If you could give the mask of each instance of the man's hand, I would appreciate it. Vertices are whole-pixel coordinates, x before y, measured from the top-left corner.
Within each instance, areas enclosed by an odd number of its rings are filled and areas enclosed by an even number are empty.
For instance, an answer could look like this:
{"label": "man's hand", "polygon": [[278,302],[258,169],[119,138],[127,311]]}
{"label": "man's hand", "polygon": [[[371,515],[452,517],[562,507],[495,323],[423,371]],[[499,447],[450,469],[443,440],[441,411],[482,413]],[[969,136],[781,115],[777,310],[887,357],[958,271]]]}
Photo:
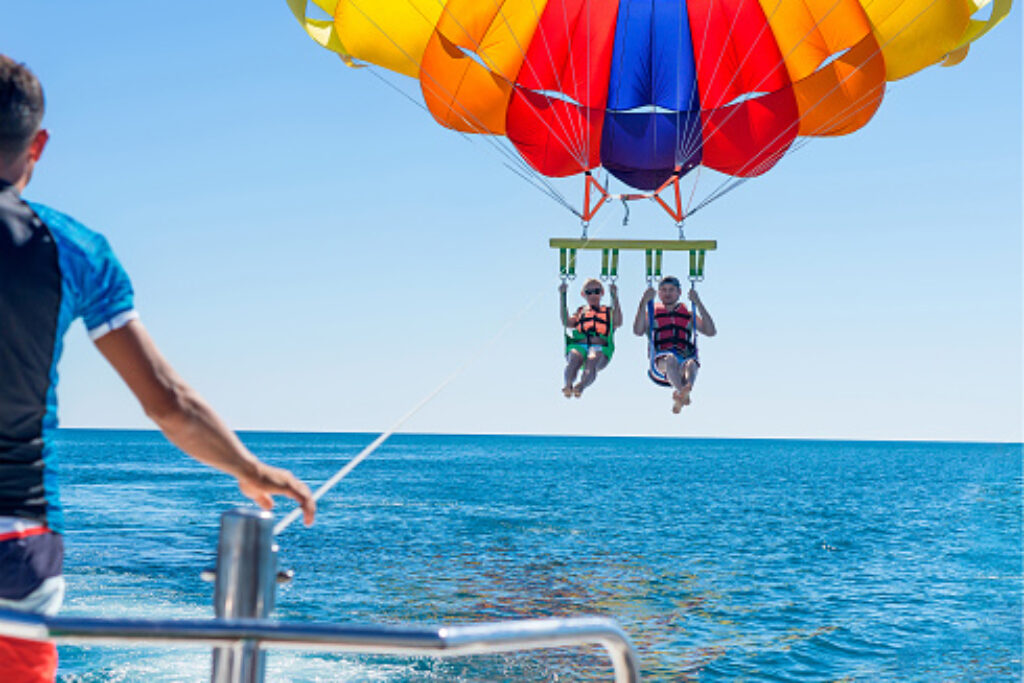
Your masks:
{"label": "man's hand", "polygon": [[177,447],[197,460],[236,477],[243,493],[265,509],[273,507],[272,495],[283,495],[294,499],[303,507],[305,523],[311,524],[315,513],[315,503],[308,487],[287,471],[261,463],[228,428],[208,404],[180,378],[158,349],[141,322],[134,320],[123,327],[97,338],[94,343],[136,396],[145,412]]}
{"label": "man's hand", "polygon": [[612,298],[617,298],[618,293],[618,289],[616,284],[612,282],[609,286],[609,291]]}
{"label": "man's hand", "polygon": [[688,293],[689,300],[695,304],[700,304],[701,302],[700,298],[695,288],[691,288]]}
{"label": "man's hand", "polygon": [[281,495],[291,498],[301,505],[303,512],[303,519],[306,526],[310,526],[313,522],[316,510],[316,505],[309,487],[298,479],[290,471],[259,463],[254,474],[250,476],[238,476],[238,484],[241,492],[265,510],[271,510],[274,505],[272,495]]}
{"label": "man's hand", "polygon": [[648,287],[644,292],[641,298],[641,304],[645,304],[653,299],[656,295],[656,291],[652,287]]}

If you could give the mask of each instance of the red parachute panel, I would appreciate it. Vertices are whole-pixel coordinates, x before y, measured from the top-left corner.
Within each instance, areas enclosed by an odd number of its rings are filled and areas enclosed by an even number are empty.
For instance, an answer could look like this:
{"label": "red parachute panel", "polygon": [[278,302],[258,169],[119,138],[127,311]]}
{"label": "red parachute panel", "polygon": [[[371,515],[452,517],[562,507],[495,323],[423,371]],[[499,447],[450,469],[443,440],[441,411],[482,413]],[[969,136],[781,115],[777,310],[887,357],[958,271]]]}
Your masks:
{"label": "red parachute panel", "polygon": [[568,176],[600,165],[600,143],[619,0],[549,0],[528,49],[507,111],[506,134],[526,161],[540,173],[549,176]]}
{"label": "red parachute panel", "polygon": [[753,176],[766,172],[782,157],[798,133],[799,113],[791,83],[777,44],[758,0],[688,0],[687,5],[696,60],[701,106],[704,165],[727,174],[737,176]]}

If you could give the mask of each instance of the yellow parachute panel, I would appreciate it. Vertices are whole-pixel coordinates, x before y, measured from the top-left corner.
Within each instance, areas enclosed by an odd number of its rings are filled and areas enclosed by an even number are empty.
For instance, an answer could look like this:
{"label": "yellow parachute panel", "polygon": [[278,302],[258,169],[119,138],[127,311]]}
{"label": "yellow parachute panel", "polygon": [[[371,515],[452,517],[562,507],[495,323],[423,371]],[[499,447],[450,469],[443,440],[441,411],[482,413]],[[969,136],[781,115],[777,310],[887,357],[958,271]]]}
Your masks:
{"label": "yellow parachute panel", "polygon": [[944,59],[946,55],[955,50],[968,27],[975,6],[971,0],[871,0],[861,2],[875,30],[875,35],[884,56],[888,80],[892,81],[904,78]]}
{"label": "yellow parachute panel", "polygon": [[335,32],[351,56],[411,77],[418,77],[423,54],[443,8],[440,0],[338,0],[333,12]]}

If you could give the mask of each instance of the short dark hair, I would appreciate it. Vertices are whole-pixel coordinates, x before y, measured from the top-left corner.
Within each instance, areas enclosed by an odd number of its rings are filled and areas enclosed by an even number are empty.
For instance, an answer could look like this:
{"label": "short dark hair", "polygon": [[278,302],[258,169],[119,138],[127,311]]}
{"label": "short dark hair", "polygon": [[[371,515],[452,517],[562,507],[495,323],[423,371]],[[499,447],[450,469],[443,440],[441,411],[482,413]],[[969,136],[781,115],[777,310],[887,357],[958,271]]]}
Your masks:
{"label": "short dark hair", "polygon": [[681,285],[680,281],[677,277],[673,276],[665,276],[659,284],[671,284],[681,289]]}
{"label": "short dark hair", "polygon": [[40,127],[45,108],[43,91],[39,80],[25,65],[17,62],[5,55],[0,54],[0,155],[14,155],[22,153]]}

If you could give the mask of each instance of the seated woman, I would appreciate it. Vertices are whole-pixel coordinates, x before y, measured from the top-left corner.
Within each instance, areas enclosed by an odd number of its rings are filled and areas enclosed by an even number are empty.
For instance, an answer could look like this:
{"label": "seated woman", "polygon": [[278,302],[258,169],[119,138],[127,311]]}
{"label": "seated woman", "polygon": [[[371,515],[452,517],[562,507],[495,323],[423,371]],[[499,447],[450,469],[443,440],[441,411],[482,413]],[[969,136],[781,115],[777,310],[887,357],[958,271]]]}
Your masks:
{"label": "seated woman", "polygon": [[714,322],[694,289],[690,288],[689,297],[695,308],[694,314],[681,301],[681,287],[678,278],[668,276],[661,280],[657,293],[660,302],[650,305],[656,293],[650,286],[644,293],[640,301],[633,327],[634,333],[639,336],[649,335],[651,363],[650,376],[656,382],[673,388],[673,413],[679,413],[684,405],[690,405],[690,396],[699,366],[695,336],[697,332],[709,337],[717,334]]}
{"label": "seated woman", "polygon": [[[567,364],[564,375],[563,395],[568,398],[572,396],[580,397],[584,389],[595,381],[597,373],[608,365],[614,350],[613,332],[622,325],[623,318],[617,295],[616,284],[609,285],[612,307],[600,305],[604,290],[602,283],[596,279],[588,279],[584,285],[581,293],[587,304],[578,308],[572,316],[568,314],[566,295],[568,284],[563,282],[559,289],[561,297],[561,319],[567,333],[566,348]],[[578,384],[574,383],[581,367],[583,367],[583,373]]]}

